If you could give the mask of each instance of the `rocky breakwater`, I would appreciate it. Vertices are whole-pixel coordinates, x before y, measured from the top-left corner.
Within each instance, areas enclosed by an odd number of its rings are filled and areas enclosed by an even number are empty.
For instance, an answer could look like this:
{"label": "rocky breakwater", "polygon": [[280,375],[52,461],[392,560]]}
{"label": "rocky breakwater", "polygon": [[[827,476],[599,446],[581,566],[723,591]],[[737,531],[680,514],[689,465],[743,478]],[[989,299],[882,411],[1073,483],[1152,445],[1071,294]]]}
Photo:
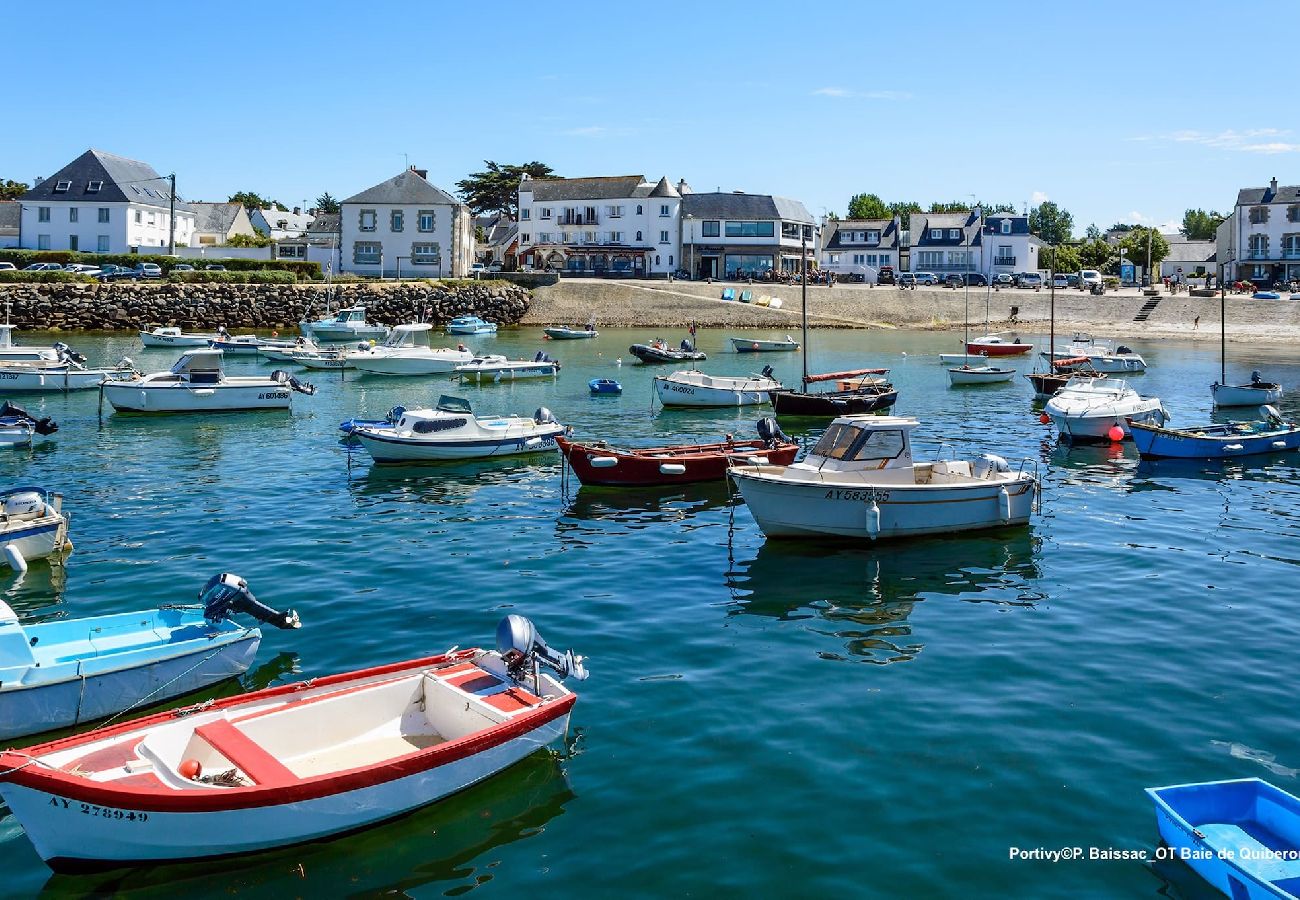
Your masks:
{"label": "rocky breakwater", "polygon": [[370,320],[389,325],[420,320],[440,325],[459,315],[476,315],[502,325],[517,323],[530,307],[530,291],[502,282],[418,282],[385,284],[290,284],[147,284],[125,283],[95,284],[69,283],[0,285],[0,300],[9,306],[10,320],[21,328],[59,330],[134,330],[158,324],[197,330],[294,328],[302,320],[318,318],[342,306],[365,305]]}

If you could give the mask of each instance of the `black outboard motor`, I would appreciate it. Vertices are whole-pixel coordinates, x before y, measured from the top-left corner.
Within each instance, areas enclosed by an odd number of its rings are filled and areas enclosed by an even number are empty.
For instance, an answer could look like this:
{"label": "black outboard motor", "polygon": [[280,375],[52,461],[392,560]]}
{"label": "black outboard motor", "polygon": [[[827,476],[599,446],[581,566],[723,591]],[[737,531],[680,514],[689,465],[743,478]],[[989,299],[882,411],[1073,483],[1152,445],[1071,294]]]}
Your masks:
{"label": "black outboard motor", "polygon": [[779,443],[788,442],[788,438],[781,429],[775,417],[765,417],[757,421],[757,431],[761,439],[770,447],[774,447]]}
{"label": "black outboard motor", "polygon": [[53,347],[59,355],[60,362],[70,362],[78,365],[82,364],[86,361],[86,357],[82,354],[73,350],[65,342],[54,342]]}
{"label": "black outboard motor", "polygon": [[296,629],[301,627],[298,615],[293,609],[282,612],[273,609],[258,601],[249,589],[246,580],[234,574],[223,573],[210,578],[199,594],[199,600],[203,603],[205,619],[214,623],[229,619],[236,613],[244,613],[262,622],[283,629]]}
{"label": "black outboard motor", "polygon": [[1262,378],[1261,373],[1257,370],[1252,372],[1251,381],[1252,379],[1252,384],[1257,384],[1261,382]]}
{"label": "black outboard motor", "polygon": [[773,378],[773,369],[771,365],[765,365],[761,371],[762,376],[769,379]]}
{"label": "black outboard motor", "polygon": [[686,339],[682,339],[680,346],[680,350],[688,352],[694,351],[690,341]]}
{"label": "black outboard motor", "polygon": [[294,376],[283,370],[276,370],[271,373],[270,378],[279,383],[287,386],[292,390],[308,395],[312,395],[316,392],[316,388],[312,384],[299,380]]}
{"label": "black outboard motor", "polygon": [[42,435],[49,435],[58,431],[58,425],[49,417],[36,418],[23,408],[6,400],[0,407],[0,418],[6,417],[24,420],[31,423],[35,432]]}
{"label": "black outboard motor", "polygon": [[1117,354],[1130,354],[1133,352],[1130,348],[1125,345],[1119,345],[1116,349]]}
{"label": "black outboard motor", "polygon": [[520,681],[530,674],[531,663],[535,661],[549,668],[563,678],[573,677],[579,680],[586,680],[588,674],[583,664],[583,657],[577,656],[570,650],[563,653],[553,650],[544,642],[531,621],[523,616],[510,614],[499,623],[496,633],[497,648],[507,666],[508,672],[513,679]]}

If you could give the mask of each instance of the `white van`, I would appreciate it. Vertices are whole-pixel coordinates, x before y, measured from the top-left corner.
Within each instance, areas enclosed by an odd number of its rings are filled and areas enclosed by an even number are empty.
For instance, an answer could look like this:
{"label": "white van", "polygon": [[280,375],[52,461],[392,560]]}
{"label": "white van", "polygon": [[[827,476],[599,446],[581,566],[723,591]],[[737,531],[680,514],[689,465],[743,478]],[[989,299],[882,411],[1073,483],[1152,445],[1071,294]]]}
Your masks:
{"label": "white van", "polygon": [[1079,274],[1079,285],[1081,290],[1091,290],[1093,286],[1102,284],[1102,277],[1100,272],[1096,270],[1081,270]]}

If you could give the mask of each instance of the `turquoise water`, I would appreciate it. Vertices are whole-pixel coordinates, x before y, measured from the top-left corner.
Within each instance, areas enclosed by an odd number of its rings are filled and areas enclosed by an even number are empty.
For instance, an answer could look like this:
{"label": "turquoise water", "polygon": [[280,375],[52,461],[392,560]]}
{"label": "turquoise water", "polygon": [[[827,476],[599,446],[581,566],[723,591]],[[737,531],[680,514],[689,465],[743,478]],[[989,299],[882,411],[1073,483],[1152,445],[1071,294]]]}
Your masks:
{"label": "turquoise water", "polygon": [[[79,895],[97,890],[266,896],[711,895],[921,897],[1200,895],[1182,866],[1125,861],[1012,861],[1010,847],[1153,849],[1158,836],[1143,786],[1260,775],[1294,792],[1300,755],[1293,733],[1300,483],[1294,455],[1207,465],[1140,463],[1131,447],[1062,448],[1037,417],[1027,383],[952,389],[933,354],[959,350],[952,333],[814,332],[813,370],[888,365],[901,392],[898,413],[918,416],[917,454],[993,452],[1036,466],[1044,479],[1041,507],[1030,528],[868,547],[768,543],[723,486],[631,491],[565,485],[555,455],[417,468],[377,468],[336,441],[339,420],[436,399],[448,382],[309,373],[319,393],[294,399],[295,412],[155,418],[97,414],[97,394],[27,399],[28,408],[55,417],[62,430],[42,448],[0,455],[0,483],[37,483],[63,491],[76,547],[63,569],[40,564],[2,596],[25,616],[87,615],[191,599],[210,574],[237,571],[268,604],[299,609],[303,630],[266,633],[252,687],[492,641],[494,624],[508,611],[530,615],[548,641],[589,657],[568,743],[430,810],[353,838],[220,864],[164,867],[95,878],[50,877],[10,815],[0,819],[0,894]],[[557,381],[459,388],[481,415],[549,408],[580,436],[648,443],[751,433],[760,412],[663,412],[652,402],[651,375],[668,369],[631,364],[627,345],[656,336],[647,330],[605,330],[596,341],[545,343],[566,365]],[[1179,425],[1207,418],[1218,345],[1130,340],[1152,367],[1132,384],[1163,399]],[[730,331],[701,332],[707,372],[741,375],[769,362],[789,384],[798,377],[799,355],[724,353]],[[1233,379],[1257,369],[1293,390],[1300,372],[1288,348],[1231,346]],[[150,372],[168,367],[175,353],[101,335],[72,342],[96,362],[128,354]],[[529,357],[544,344],[533,329],[468,340],[472,347]],[[585,382],[599,375],[622,380],[622,396],[589,397]],[[239,360],[231,371],[270,370],[271,365]]]}

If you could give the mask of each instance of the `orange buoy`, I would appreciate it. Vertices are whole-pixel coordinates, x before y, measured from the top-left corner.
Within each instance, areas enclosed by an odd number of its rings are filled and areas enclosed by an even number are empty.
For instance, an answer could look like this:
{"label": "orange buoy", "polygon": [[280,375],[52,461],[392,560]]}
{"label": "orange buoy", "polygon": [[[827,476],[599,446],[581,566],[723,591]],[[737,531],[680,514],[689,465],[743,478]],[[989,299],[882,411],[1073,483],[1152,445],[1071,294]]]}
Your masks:
{"label": "orange buoy", "polygon": [[183,777],[191,780],[195,780],[202,774],[202,768],[201,764],[198,760],[190,758],[182,761],[177,770]]}
{"label": "orange buoy", "polygon": [[760,347],[759,343],[755,341],[752,345],[752,350],[756,352],[759,351]]}
{"label": "orange buoy", "polygon": [[1113,425],[1108,432],[1108,436],[1113,442],[1118,442],[1123,440],[1125,432],[1119,425]]}
{"label": "orange buoy", "polygon": [[1047,413],[1042,413],[1039,418],[1040,423],[1045,424],[1050,424],[1051,418]]}

